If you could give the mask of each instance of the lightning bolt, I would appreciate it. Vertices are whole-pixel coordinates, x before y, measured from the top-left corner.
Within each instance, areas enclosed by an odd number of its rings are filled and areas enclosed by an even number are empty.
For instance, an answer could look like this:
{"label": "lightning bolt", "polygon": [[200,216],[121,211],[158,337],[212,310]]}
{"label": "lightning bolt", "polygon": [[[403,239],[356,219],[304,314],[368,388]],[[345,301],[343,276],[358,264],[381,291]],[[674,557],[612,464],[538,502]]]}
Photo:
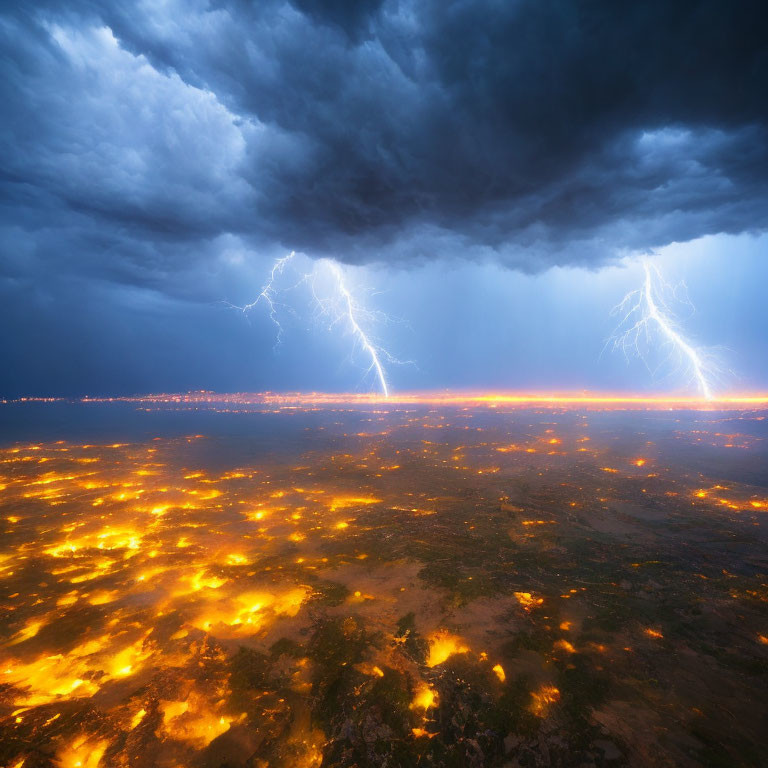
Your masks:
{"label": "lightning bolt", "polygon": [[637,356],[647,364],[646,348],[668,348],[667,358],[676,358],[678,365],[686,369],[703,397],[708,400],[713,398],[711,379],[715,371],[715,366],[707,350],[697,348],[681,331],[667,303],[667,297],[692,306],[686,295],[681,297],[679,289],[674,289],[666,283],[657,267],[643,260],[644,278],[642,287],[628,293],[612,312],[621,318],[616,330],[607,343],[614,351],[621,350],[627,358]]}
{"label": "lightning bolt", "polygon": [[[270,319],[277,329],[276,347],[283,341],[283,328],[278,313],[284,307],[290,310],[289,306],[278,300],[278,296],[304,284],[309,285],[319,314],[330,319],[329,330],[342,325],[354,339],[356,349],[361,349],[371,361],[364,374],[373,373],[380,389],[386,399],[390,393],[383,361],[404,364],[377,343],[365,329],[366,325],[382,318],[389,320],[387,316],[369,310],[358,301],[349,289],[341,265],[330,259],[323,259],[315,263],[314,269],[304,274],[296,284],[287,288],[277,287],[276,282],[290,261],[296,257],[296,253],[292,251],[287,255],[277,259],[273,264],[267,280],[259,293],[253,301],[243,306],[228,305],[247,315],[261,302],[267,306]],[[318,284],[323,276],[329,277],[332,285],[329,297],[325,295],[318,293]]]}
{"label": "lightning bolt", "polygon": [[270,319],[277,329],[276,341],[275,346],[281,345],[283,336],[283,327],[279,320],[277,312],[278,304],[275,297],[276,293],[274,286],[275,281],[279,275],[281,275],[286,266],[295,256],[295,251],[292,251],[286,255],[277,259],[272,266],[269,277],[254,301],[241,307],[230,305],[248,315],[261,301],[267,305]]}
{"label": "lightning bolt", "polygon": [[389,389],[382,359],[392,362],[401,362],[394,358],[384,349],[376,344],[362,326],[366,319],[370,319],[374,314],[361,305],[350,292],[341,268],[335,261],[324,260],[320,263],[325,265],[335,284],[336,298],[325,299],[318,296],[313,282],[313,292],[315,300],[322,313],[331,318],[330,329],[339,324],[344,323],[356,342],[370,359],[370,364],[365,373],[374,372],[384,398],[389,397]]}

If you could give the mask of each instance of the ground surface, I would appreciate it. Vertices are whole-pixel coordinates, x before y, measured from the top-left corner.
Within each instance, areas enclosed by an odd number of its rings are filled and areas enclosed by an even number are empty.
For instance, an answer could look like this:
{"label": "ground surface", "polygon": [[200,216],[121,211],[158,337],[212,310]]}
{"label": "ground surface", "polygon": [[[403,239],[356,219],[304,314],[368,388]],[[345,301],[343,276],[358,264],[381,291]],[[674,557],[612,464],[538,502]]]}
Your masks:
{"label": "ground surface", "polygon": [[762,412],[717,413],[430,407],[283,409],[142,410],[130,405],[1,405],[7,439],[0,453],[0,765],[26,768],[307,766],[758,766],[768,762],[765,692],[768,675],[768,424]]}

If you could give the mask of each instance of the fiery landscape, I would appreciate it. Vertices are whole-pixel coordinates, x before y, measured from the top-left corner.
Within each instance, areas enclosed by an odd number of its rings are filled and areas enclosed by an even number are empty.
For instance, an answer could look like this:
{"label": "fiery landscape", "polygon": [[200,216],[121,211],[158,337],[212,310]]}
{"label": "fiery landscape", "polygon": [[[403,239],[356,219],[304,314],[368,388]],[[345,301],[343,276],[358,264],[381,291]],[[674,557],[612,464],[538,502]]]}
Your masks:
{"label": "fiery landscape", "polygon": [[614,1],[184,0],[1,2],[0,364],[0,768],[768,768],[768,140],[768,3],[763,0]]}
{"label": "fiery landscape", "polygon": [[[208,418],[209,432],[124,440],[13,442],[0,452],[2,619],[0,764],[9,768],[125,766],[275,766],[758,765],[766,747],[764,693],[768,651],[765,514],[768,510],[766,423],[763,411],[641,411],[430,405],[245,406],[183,402],[176,404],[63,404],[60,408],[118,410],[151,431],[161,416],[178,418],[175,431]],[[55,407],[30,403],[3,406],[24,409]]]}

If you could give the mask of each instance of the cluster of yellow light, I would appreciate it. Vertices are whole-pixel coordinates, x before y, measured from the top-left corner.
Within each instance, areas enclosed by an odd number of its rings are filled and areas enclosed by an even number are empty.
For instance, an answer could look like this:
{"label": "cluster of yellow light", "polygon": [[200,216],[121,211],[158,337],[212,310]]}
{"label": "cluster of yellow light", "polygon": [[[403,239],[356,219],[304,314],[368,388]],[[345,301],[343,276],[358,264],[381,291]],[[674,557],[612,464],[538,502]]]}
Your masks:
{"label": "cluster of yellow light", "polygon": [[564,639],[560,639],[554,643],[554,648],[557,650],[561,650],[567,653],[576,653],[576,648],[570,642]]}
{"label": "cluster of yellow light", "polygon": [[423,682],[417,690],[411,705],[411,708],[424,711],[432,707],[436,706],[437,700],[437,693],[429,686]]}
{"label": "cluster of yellow light", "polygon": [[357,507],[380,503],[382,499],[369,496],[334,496],[331,500],[329,507],[332,512],[342,509],[346,509],[352,507]]}
{"label": "cluster of yellow light", "polygon": [[207,632],[214,631],[218,637],[224,638],[233,637],[243,634],[253,634],[267,619],[271,620],[278,616],[295,616],[308,596],[308,587],[298,587],[278,595],[264,592],[257,592],[237,594],[228,598],[224,597],[211,602],[200,614],[190,619],[191,625]]}
{"label": "cluster of yellow light", "polygon": [[514,592],[514,595],[520,605],[527,611],[529,611],[543,604],[544,599],[540,597],[535,597],[529,592]]}
{"label": "cluster of yellow light", "polygon": [[693,496],[697,499],[705,499],[711,503],[715,503],[737,512],[759,510],[768,510],[768,499],[741,496],[741,498],[727,497],[722,491],[731,492],[729,487],[717,484],[709,488],[701,488],[694,491]]}
{"label": "cluster of yellow light", "polygon": [[172,738],[189,743],[198,748],[205,747],[214,739],[228,730],[233,722],[244,719],[244,716],[234,718],[215,711],[216,705],[211,706],[206,699],[193,690],[188,694],[184,700],[169,700],[161,701],[159,706],[162,716],[161,733]]}
{"label": "cluster of yellow light", "polygon": [[64,746],[57,755],[58,765],[62,768],[98,768],[105,751],[109,745],[108,741],[96,739],[86,735],[82,735],[72,742]]}
{"label": "cluster of yellow light", "polygon": [[459,636],[446,631],[440,631],[429,637],[429,652],[427,662],[428,667],[433,667],[443,663],[453,654],[469,652],[469,648]]}
{"label": "cluster of yellow light", "polygon": [[15,700],[17,706],[36,706],[65,698],[89,697],[96,693],[106,682],[136,673],[153,652],[145,643],[146,635],[131,643],[126,645],[121,633],[92,639],[65,653],[45,654],[30,661],[23,661],[9,656],[4,659],[1,669],[3,682],[17,687],[25,692]]}
{"label": "cluster of yellow light", "polygon": [[[265,639],[277,626],[288,626],[314,595],[315,572],[365,561],[361,533],[381,525],[382,511],[417,516],[442,514],[441,497],[389,491],[390,472],[408,466],[410,459],[371,449],[320,457],[316,464],[273,471],[263,465],[212,472],[173,464],[169,440],[143,445],[77,446],[60,444],[23,446],[0,452],[0,485],[10,537],[0,551],[0,579],[34,571],[21,588],[10,592],[8,640],[0,652],[0,683],[7,683],[17,722],[23,722],[29,708],[91,697],[109,701],[112,690],[140,690],[155,669],[179,669],[191,659],[209,634],[234,649],[243,637]],[[516,458],[496,455],[520,451],[538,454],[525,462],[541,462],[590,439],[579,435],[583,421],[575,435],[547,429],[512,444],[422,440],[413,454],[437,467],[474,473],[494,473]],[[222,706],[228,695],[224,681],[213,691],[186,687],[160,701],[158,734],[200,748],[228,730],[241,717]],[[614,456],[581,447],[605,465],[597,499],[607,504],[614,481],[636,477],[649,459]],[[538,519],[539,509],[509,505],[507,496],[494,495],[514,521],[509,534],[523,540],[549,536],[554,519]],[[693,491],[681,488],[681,495],[739,511],[768,509],[768,499],[739,497],[727,487],[714,486]],[[470,642],[442,629],[429,635],[428,667],[439,666],[456,654],[470,654]],[[103,755],[102,740],[86,733],[61,747],[60,764],[91,766],[89,754]],[[437,705],[437,692],[422,680],[411,704],[425,719],[413,735],[430,737],[427,712]],[[351,580],[345,607],[364,613],[372,600],[382,598],[376,586]],[[157,707],[139,699],[120,712],[119,720],[135,729]],[[559,697],[556,687],[543,686],[532,694],[531,711],[543,718]],[[552,656],[607,650],[604,645],[555,639]],[[445,429],[450,425],[441,413],[402,419],[425,429]],[[544,597],[523,590],[513,594],[521,608],[529,613],[544,605]],[[318,765],[322,733],[295,764]],[[362,674],[383,678],[385,662],[357,665]],[[478,656],[502,684],[508,675],[483,652]],[[61,626],[78,626],[79,637],[57,638]],[[479,516],[465,521],[469,531],[482,524]],[[662,639],[659,629],[642,630],[648,638]],[[336,472],[333,484],[322,479],[328,467]],[[561,594],[565,600],[581,594],[582,587]],[[304,680],[294,690],[307,691],[312,684]],[[561,621],[562,632],[572,630],[572,621]],[[757,643],[768,644],[765,635],[757,635]]]}
{"label": "cluster of yellow light", "polygon": [[531,706],[531,710],[537,717],[546,717],[552,705],[559,701],[560,697],[560,693],[559,689],[551,685],[543,685],[538,690],[531,692],[532,701]]}
{"label": "cluster of yellow light", "polygon": [[384,677],[384,672],[380,667],[369,662],[363,662],[356,665],[356,669],[362,673],[370,676],[377,677]]}
{"label": "cluster of yellow light", "polygon": [[[110,694],[116,684],[139,690],[157,669],[181,669],[198,651],[203,638],[209,633],[220,641],[262,635],[278,622],[296,616],[314,591],[295,574],[287,572],[290,562],[304,570],[333,567],[321,549],[327,539],[345,540],[367,510],[383,500],[359,485],[353,490],[312,483],[278,485],[275,478],[261,469],[233,469],[218,474],[162,462],[197,437],[139,445],[79,446],[65,444],[20,446],[0,451],[0,497],[11,534],[0,551],[0,578],[15,578],[34,562],[35,571],[29,586],[10,595],[11,632],[0,654],[0,684],[7,686],[16,724],[21,726],[34,708]],[[222,707],[229,694],[219,686],[198,689],[193,685],[178,691],[178,698],[159,701],[159,736],[200,749],[230,728],[240,718]],[[57,764],[71,768],[96,767],[111,741],[84,732],[71,741],[58,740]],[[318,766],[322,758],[323,733],[297,748],[296,766]],[[145,720],[151,704],[135,707],[125,720],[126,727],[136,728]],[[361,561],[369,556],[351,544],[348,552],[340,551],[336,559]],[[375,596],[359,590],[347,599],[350,603],[371,601]],[[306,548],[300,556],[284,557],[287,542]],[[371,455],[369,460],[390,471],[395,465]],[[372,664],[371,675],[383,676],[383,669]],[[273,566],[259,563],[270,556],[277,558]],[[297,681],[295,690],[304,690],[311,684]],[[61,627],[76,627],[75,637]],[[289,466],[283,475],[296,477]],[[163,631],[152,628],[163,621]]]}

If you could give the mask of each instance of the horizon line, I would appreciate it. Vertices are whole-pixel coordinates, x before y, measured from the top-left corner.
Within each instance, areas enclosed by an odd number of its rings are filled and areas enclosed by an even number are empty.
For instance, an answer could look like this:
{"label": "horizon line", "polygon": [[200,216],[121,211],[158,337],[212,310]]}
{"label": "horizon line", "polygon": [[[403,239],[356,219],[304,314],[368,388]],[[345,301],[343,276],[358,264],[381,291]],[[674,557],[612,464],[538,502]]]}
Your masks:
{"label": "horizon line", "polygon": [[581,390],[577,391],[427,390],[393,393],[386,396],[380,393],[326,392],[219,392],[208,390],[195,390],[181,393],[151,393],[139,395],[112,396],[34,397],[2,398],[0,403],[68,402],[91,403],[199,403],[234,403],[242,405],[330,405],[334,404],[405,405],[472,405],[492,407],[498,405],[523,405],[558,406],[581,405],[630,406],[652,408],[668,408],[673,406],[694,410],[713,410],[728,408],[768,406],[768,392],[746,392],[725,394],[709,398],[678,394],[646,394]]}

